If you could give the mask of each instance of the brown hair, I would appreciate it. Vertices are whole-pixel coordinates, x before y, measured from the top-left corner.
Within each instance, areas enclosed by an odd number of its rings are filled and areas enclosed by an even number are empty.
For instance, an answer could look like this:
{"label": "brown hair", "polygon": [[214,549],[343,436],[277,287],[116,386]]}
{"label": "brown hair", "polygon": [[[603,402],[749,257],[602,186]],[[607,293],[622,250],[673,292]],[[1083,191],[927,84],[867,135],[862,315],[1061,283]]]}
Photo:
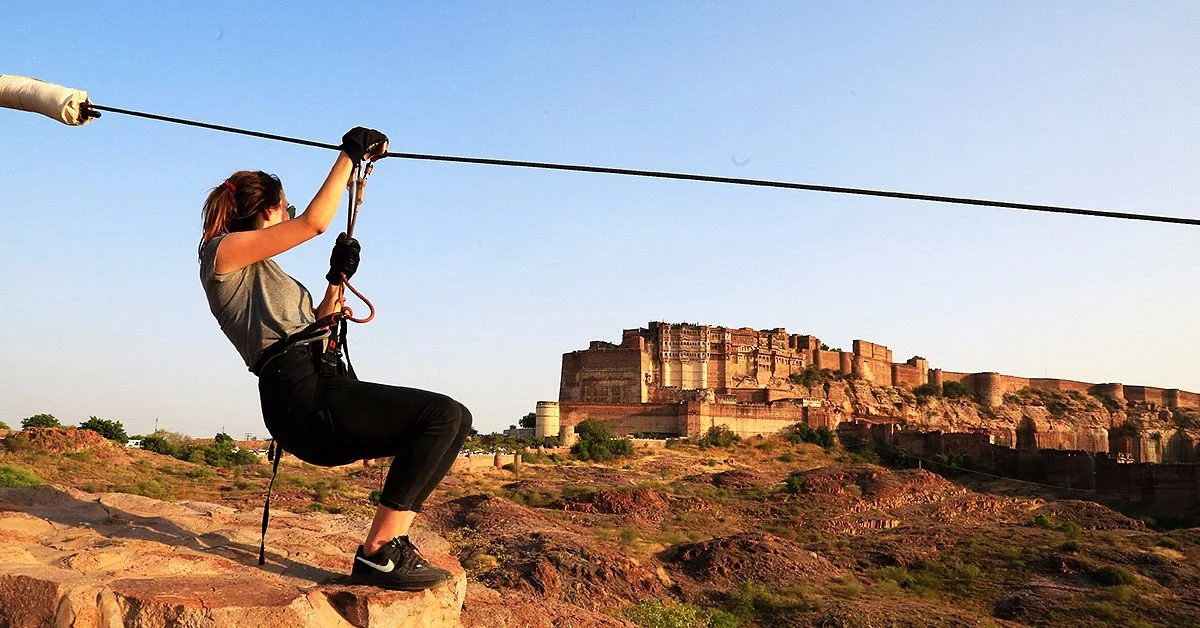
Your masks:
{"label": "brown hair", "polygon": [[203,233],[201,246],[216,236],[232,232],[249,230],[253,228],[255,215],[259,212],[264,212],[280,202],[282,194],[282,185],[277,176],[260,171],[238,171],[210,191],[203,208]]}

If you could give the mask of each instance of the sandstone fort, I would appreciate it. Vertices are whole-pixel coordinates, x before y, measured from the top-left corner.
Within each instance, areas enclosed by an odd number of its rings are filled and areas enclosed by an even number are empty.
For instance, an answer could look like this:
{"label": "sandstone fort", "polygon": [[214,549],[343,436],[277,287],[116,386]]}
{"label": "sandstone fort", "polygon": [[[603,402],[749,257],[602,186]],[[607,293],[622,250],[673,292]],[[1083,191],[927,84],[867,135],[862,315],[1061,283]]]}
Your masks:
{"label": "sandstone fort", "polygon": [[[790,334],[783,328],[760,330],[681,323],[650,322],[646,328],[624,329],[620,344],[594,340],[587,349],[563,354],[559,400],[537,404],[536,436],[572,440],[574,427],[587,418],[604,420],[617,434],[696,438],[714,426],[726,425],[741,437],[773,433],[799,422],[842,432],[857,430],[913,431],[970,434],[1004,447],[1118,453],[1136,462],[1193,461],[1197,457],[1194,418],[1200,407],[1200,394],[1179,390],[1133,385],[1012,376],[992,372],[962,373],[934,368],[920,355],[898,363],[885,345],[854,339],[851,351],[830,349],[813,335]],[[965,399],[919,398],[915,392],[940,391],[946,384],[970,394]]]}

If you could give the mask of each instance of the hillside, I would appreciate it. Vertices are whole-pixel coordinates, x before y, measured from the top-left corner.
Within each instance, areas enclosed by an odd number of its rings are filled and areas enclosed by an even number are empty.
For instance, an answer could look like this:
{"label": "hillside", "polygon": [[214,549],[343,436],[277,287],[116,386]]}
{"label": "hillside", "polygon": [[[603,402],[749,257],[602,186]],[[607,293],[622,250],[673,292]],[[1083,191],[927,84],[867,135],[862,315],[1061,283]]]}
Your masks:
{"label": "hillside", "polygon": [[[460,560],[468,575],[461,621],[466,626],[574,625],[794,626],[1103,624],[1193,626],[1200,601],[1200,529],[1153,532],[1142,523],[1091,502],[977,492],[922,469],[890,469],[855,454],[772,438],[755,438],[724,448],[679,447],[639,451],[636,458],[604,466],[533,456],[517,470],[488,469],[449,476],[418,520],[420,533]],[[106,581],[132,580],[129,543],[162,542],[144,554],[197,562],[231,560],[247,578],[284,577],[290,602],[314,608],[312,590],[331,600],[330,585],[367,522],[367,495],[378,486],[381,469],[355,465],[327,470],[289,461],[281,471],[282,499],[274,504],[268,549],[281,558],[265,572],[252,566],[267,464],[226,471],[93,441],[66,453],[8,440],[0,453],[0,465],[27,470],[58,486],[3,490],[0,499],[0,546],[7,556],[30,554],[39,564],[86,572],[80,565],[104,565]],[[52,534],[27,530],[13,536],[14,516],[48,520]],[[103,521],[81,517],[68,523],[46,509],[64,504],[104,517]],[[328,540],[286,540],[289,530],[306,530]],[[154,494],[152,499],[111,494],[117,491]],[[135,600],[130,589],[120,589],[118,600]]]}

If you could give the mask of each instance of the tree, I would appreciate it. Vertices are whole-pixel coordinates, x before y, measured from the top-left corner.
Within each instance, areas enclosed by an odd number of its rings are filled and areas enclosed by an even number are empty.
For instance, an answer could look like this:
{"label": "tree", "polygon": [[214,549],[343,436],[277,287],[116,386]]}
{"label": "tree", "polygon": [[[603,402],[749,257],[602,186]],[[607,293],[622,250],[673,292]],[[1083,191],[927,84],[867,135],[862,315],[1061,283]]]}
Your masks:
{"label": "tree", "polygon": [[741,437],[736,434],[728,425],[713,425],[700,440],[700,448],[713,447],[727,447],[733,444],[741,441]]}
{"label": "tree", "polygon": [[172,439],[168,437],[166,432],[160,431],[154,433],[146,436],[141,439],[141,447],[145,450],[164,455],[175,456],[179,450],[177,443]]}
{"label": "tree", "polygon": [[519,426],[522,428],[536,428],[536,413],[530,412],[522,417],[519,422]]}
{"label": "tree", "polygon": [[799,443],[804,442],[816,444],[827,450],[832,449],[835,445],[835,434],[828,428],[823,426],[814,430],[806,424],[801,422],[784,429],[783,432],[785,439],[792,443]]}
{"label": "tree", "polygon": [[59,422],[52,414],[38,414],[27,418],[21,421],[22,429],[56,427],[62,427]]}
{"label": "tree", "polygon": [[79,428],[95,431],[105,438],[123,444],[128,443],[129,438],[124,429],[123,425],[118,421],[101,419],[92,415],[88,420],[80,424]]}

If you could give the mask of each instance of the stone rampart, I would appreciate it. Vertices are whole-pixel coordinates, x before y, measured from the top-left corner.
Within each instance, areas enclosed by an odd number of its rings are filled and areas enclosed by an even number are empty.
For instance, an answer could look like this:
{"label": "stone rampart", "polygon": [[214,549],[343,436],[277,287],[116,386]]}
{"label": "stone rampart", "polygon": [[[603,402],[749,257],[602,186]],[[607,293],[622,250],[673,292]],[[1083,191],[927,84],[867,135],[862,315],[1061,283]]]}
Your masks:
{"label": "stone rampart", "polygon": [[892,364],[892,377],[893,385],[901,386],[901,385],[915,388],[927,382],[927,371],[922,371],[917,365],[901,364]]}
{"label": "stone rampart", "polygon": [[890,363],[893,361],[892,356],[892,351],[885,346],[873,343],[863,340],[853,340],[853,353],[857,356],[861,357],[865,359]]}
{"label": "stone rampart", "polygon": [[574,401],[587,400],[595,402],[624,403],[638,403],[644,400],[643,389],[645,385],[642,364],[642,351],[637,348],[612,348],[604,347],[564,354],[560,385],[560,401]]}
{"label": "stone rampart", "polygon": [[1036,390],[1062,392],[1075,392],[1083,394],[1088,394],[1094,386],[1094,384],[1087,383],[1069,380],[1050,378],[1029,378],[1029,388]]}
{"label": "stone rampart", "polygon": [[1172,517],[1184,515],[1200,504],[1200,464],[1168,464],[1126,463],[1118,462],[1116,458],[1105,456],[1096,456],[1096,489],[1102,495],[1121,500],[1128,505],[1143,509],[1151,515]]}
{"label": "stone rampart", "polygon": [[[737,404],[695,404],[699,421],[696,434],[703,435],[710,428],[717,425],[726,425],[736,434],[743,437],[774,434],[798,422],[805,422],[807,408],[798,403],[781,402],[761,405]],[[695,435],[689,432],[688,436]]]}
{"label": "stone rampart", "polygon": [[578,424],[587,419],[599,419],[608,424],[614,435],[623,436],[641,433],[651,433],[667,435],[686,435],[686,403],[664,404],[617,404],[560,402],[560,421],[563,429],[573,431]]}

